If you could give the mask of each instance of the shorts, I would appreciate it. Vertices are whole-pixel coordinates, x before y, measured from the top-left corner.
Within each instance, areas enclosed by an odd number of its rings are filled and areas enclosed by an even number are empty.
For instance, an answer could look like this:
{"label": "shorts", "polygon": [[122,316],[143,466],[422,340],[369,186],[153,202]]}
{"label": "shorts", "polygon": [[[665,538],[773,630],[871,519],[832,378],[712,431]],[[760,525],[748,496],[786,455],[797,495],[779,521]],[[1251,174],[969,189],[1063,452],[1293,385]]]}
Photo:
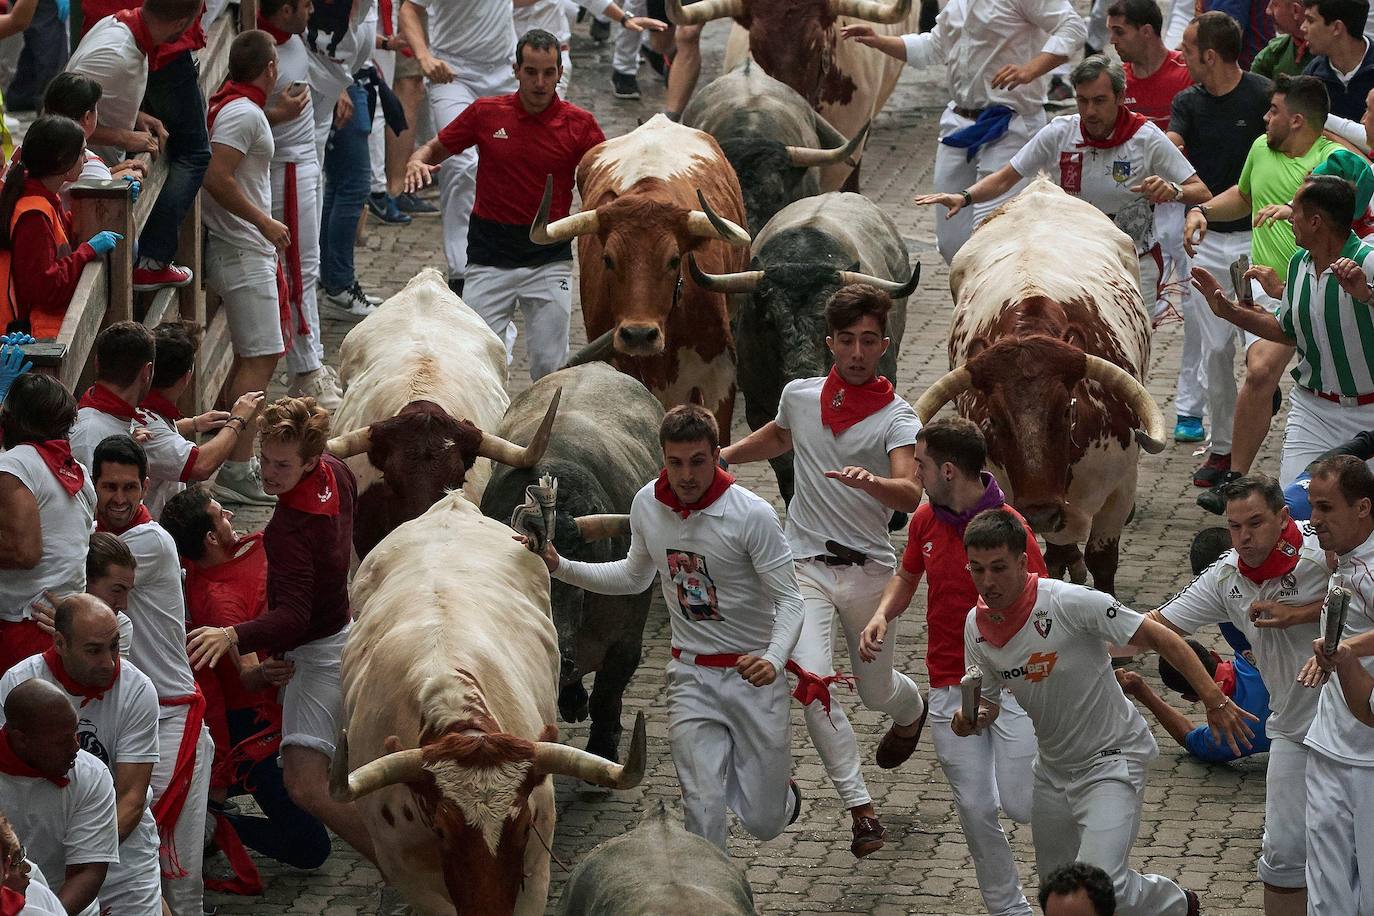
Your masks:
{"label": "shorts", "polygon": [[405,78],[423,78],[423,73],[417,59],[409,55],[397,52],[395,56],[395,68],[393,81]]}
{"label": "shorts", "polygon": [[278,291],[276,257],[244,249],[210,235],[207,240],[205,266],[207,286],[222,298],[235,355],[242,358],[281,355],[285,350],[281,318],[281,304]]}
{"label": "shorts", "polygon": [[337,633],[300,646],[284,654],[284,658],[294,663],[294,673],[282,692],[282,747],[299,746],[318,751],[332,758],[339,729],[342,724],[341,654],[351,625],[347,625]]}

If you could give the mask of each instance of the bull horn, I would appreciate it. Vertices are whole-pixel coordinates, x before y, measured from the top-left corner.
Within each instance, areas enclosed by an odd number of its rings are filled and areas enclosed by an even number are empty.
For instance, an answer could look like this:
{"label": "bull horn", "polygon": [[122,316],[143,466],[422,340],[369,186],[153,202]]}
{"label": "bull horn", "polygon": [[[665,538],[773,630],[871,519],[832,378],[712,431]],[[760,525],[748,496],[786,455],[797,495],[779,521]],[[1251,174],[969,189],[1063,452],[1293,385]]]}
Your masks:
{"label": "bull horn", "polygon": [[598,229],[599,223],[596,210],[586,210],[566,217],[549,224],[548,220],[553,190],[553,179],[551,175],[546,178],[545,188],[539,210],[530,229],[529,238],[535,244],[548,245],[570,240],[578,236],[595,233]]}
{"label": "bull horn", "polygon": [[793,165],[797,167],[818,167],[846,163],[850,165],[858,164],[850,159],[859,149],[868,133],[871,125],[871,121],[864,125],[854,137],[838,147],[821,149],[796,146],[785,146],[786,151]]}
{"label": "bull horn", "polygon": [[[688,231],[694,236],[720,239],[735,247],[746,247],[752,242],[748,232],[735,223],[716,214],[708,204],[702,191],[698,189],[697,194],[702,210],[690,212],[688,216]],[[710,0],[701,0],[702,3]]]}
{"label": "bull horn", "polygon": [[1085,379],[1096,381],[1126,402],[1144,428],[1137,428],[1134,432],[1135,437],[1142,449],[1151,454],[1158,454],[1164,450],[1166,429],[1164,416],[1156,403],[1141,383],[1132,375],[1120,367],[1104,359],[1085,353],[1087,364],[1085,368]]}
{"label": "bull horn", "polygon": [[857,272],[845,271],[839,271],[840,282],[845,285],[864,283],[871,285],[888,293],[892,299],[906,298],[918,287],[921,272],[919,261],[912,270],[909,279],[903,283]]}
{"label": "bull horn", "polygon": [[592,541],[622,537],[630,533],[630,516],[626,514],[598,514],[578,517],[574,519],[580,536],[586,541]]}
{"label": "bull horn", "polygon": [[365,426],[341,436],[330,438],[327,443],[326,447],[330,454],[341,460],[345,460],[356,455],[365,453],[370,449],[371,439],[371,433],[370,426]]}
{"label": "bull horn", "polygon": [[880,2],[880,0],[830,0],[830,8],[834,15],[847,17],[879,24],[891,24],[900,22],[907,18],[912,4],[911,0],[891,0],[891,2]]}
{"label": "bull horn", "polygon": [[423,775],[423,750],[418,748],[395,752],[376,759],[350,773],[347,769],[347,748],[346,731],[341,730],[330,770],[330,795],[336,802],[352,802],[387,786],[415,781]]}
{"label": "bull horn", "polygon": [[539,742],[534,745],[533,770],[536,774],[561,775],[570,776],[592,784],[619,790],[631,789],[639,784],[645,772],[647,751],[645,719],[642,711],[637,714],[627,762],[623,765],[618,765],[604,758],[570,746],[551,742]]}
{"label": "bull horn", "polygon": [[764,270],[754,270],[722,274],[710,274],[703,271],[698,267],[693,253],[689,253],[688,258],[689,271],[695,284],[704,290],[721,293],[753,293],[764,276]]}
{"label": "bull horn", "polygon": [[960,366],[948,372],[922,394],[915,406],[915,410],[921,423],[925,424],[947,403],[970,388],[972,384],[971,374],[965,366]]}
{"label": "bull horn", "polygon": [[556,416],[562,390],[561,386],[555,390],[543,420],[528,446],[522,447],[492,434],[484,433],[478,449],[478,455],[509,466],[519,468],[529,468],[535,466],[541,460],[548,445],[551,429]]}
{"label": "bull horn", "polygon": [[680,0],[666,0],[665,9],[667,17],[672,24],[680,26],[697,25],[720,18],[730,18],[745,15],[745,0],[704,0],[691,4],[690,8],[685,8]]}
{"label": "bull horn", "polygon": [[614,350],[614,342],[615,328],[613,327],[583,347],[569,358],[562,368],[566,369],[603,360],[611,355]]}

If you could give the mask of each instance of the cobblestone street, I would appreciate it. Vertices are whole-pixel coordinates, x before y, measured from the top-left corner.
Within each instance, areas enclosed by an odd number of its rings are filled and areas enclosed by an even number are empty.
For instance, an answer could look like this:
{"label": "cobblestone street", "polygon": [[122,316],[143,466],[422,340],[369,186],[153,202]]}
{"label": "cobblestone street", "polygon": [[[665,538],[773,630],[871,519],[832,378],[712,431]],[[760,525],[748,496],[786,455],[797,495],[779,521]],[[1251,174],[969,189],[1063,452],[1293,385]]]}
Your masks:
{"label": "cobblestone street", "polygon": [[[855,694],[841,691],[866,761],[864,775],[889,835],[885,849],[860,862],[849,853],[849,820],[806,737],[800,709],[793,706],[794,771],[805,797],[801,820],[772,842],[758,843],[736,831],[730,849],[752,884],[760,911],[768,913],[969,916],[985,912],[948,789],[926,738],[910,762],[893,772],[871,766],[873,750],[887,723],[861,707]],[[1255,875],[1264,806],[1264,756],[1232,766],[1207,766],[1190,761],[1162,729],[1156,729],[1161,753],[1151,767],[1134,866],[1169,875],[1200,894],[1206,916],[1259,915],[1261,894]],[[932,213],[910,205],[912,194],[929,189],[937,118],[944,101],[942,72],[909,70],[875,126],[864,158],[862,190],[895,220],[923,271],[921,287],[910,300],[899,366],[898,392],[912,401],[948,368],[945,350],[950,304],[947,269],[935,251]],[[560,780],[550,911],[555,911],[567,871],[596,845],[629,829],[660,799],[677,806],[677,785],[667,747],[663,672],[668,655],[668,618],[656,589],[641,666],[626,696],[625,722],[642,708],[649,721],[649,772],[639,789],[587,798]],[[1118,596],[1136,609],[1149,610],[1188,581],[1187,543],[1198,528],[1217,522],[1194,505],[1193,447],[1172,444],[1159,456],[1142,456],[1136,515],[1122,541]],[[263,898],[208,896],[222,916],[241,914],[373,914],[379,910],[379,875],[337,840],[334,854],[321,870],[307,874],[260,861],[267,889]],[[439,220],[419,219],[405,227],[371,224],[358,252],[359,277],[367,291],[390,296],[426,266],[443,266]],[[582,24],[574,32],[571,100],[593,111],[608,136],[624,133],[659,110],[663,86],[649,66],[641,67],[642,102],[616,101],[610,92],[610,45],[592,45]],[[1170,419],[1183,325],[1172,322],[1155,333],[1148,387]],[[898,631],[898,663],[925,687],[924,585]],[[728,23],[714,22],[705,29],[702,85],[719,74]],[[1012,841],[1028,897],[1036,887],[1029,826],[1015,826]],[[771,470],[764,464],[741,468],[741,482],[782,506]],[[518,350],[509,381],[513,393],[529,384],[522,350]],[[587,728],[559,722],[563,740],[582,745]],[[1276,471],[1277,432],[1262,451],[1263,470]],[[331,356],[349,327],[332,323],[326,330]],[[260,528],[267,513],[244,511],[240,527]],[[579,312],[573,319],[574,346],[584,340]],[[734,435],[747,432],[737,404]],[[836,664],[849,668],[841,639]],[[1152,659],[1144,668],[1157,686]],[[1202,639],[1221,643],[1213,630]]]}

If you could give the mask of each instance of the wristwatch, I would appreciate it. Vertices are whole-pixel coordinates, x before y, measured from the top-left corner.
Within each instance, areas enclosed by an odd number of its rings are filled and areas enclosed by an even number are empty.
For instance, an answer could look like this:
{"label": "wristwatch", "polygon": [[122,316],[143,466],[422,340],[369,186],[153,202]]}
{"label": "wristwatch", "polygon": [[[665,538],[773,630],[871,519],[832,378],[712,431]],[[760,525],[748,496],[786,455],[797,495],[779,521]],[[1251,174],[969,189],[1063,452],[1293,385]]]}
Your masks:
{"label": "wristwatch", "polygon": [[1183,194],[1182,186],[1177,182],[1171,181],[1167,183],[1174,193],[1174,201],[1182,200]]}
{"label": "wristwatch", "polygon": [[959,192],[960,196],[962,197],[964,206],[971,206],[974,202],[971,194],[969,190],[965,189]]}

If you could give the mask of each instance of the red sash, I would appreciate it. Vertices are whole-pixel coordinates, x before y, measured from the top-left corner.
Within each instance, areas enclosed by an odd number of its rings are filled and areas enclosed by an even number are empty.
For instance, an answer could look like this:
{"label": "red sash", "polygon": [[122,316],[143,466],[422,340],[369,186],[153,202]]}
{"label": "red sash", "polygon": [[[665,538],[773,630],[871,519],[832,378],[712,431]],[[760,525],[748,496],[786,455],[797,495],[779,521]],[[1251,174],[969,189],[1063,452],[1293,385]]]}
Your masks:
{"label": "red sash", "polygon": [[278,497],[278,505],[311,514],[316,514],[334,517],[340,513],[340,502],[334,472],[322,458],[317,460],[316,468],[308,473],[290,490]]}
{"label": "red sash", "polygon": [[[285,305],[295,312],[297,319],[294,333],[309,337],[310,330],[305,318],[303,307],[303,278],[301,261],[297,172],[297,163],[291,162],[284,165],[283,192],[283,217],[290,234],[290,241],[285,254],[284,280],[286,285]],[[290,316],[289,310],[283,317],[289,328]]]}
{"label": "red sash", "polygon": [[79,401],[79,408],[92,408],[120,419],[132,422],[136,416],[136,407],[124,400],[114,393],[102,383],[97,382],[84,392]]}
{"label": "red sash", "polygon": [[1259,584],[1265,581],[1278,578],[1292,572],[1297,564],[1302,543],[1302,536],[1297,523],[1290,518],[1277,543],[1263,562],[1252,568],[1237,556],[1237,565],[1241,574],[1254,583]]}
{"label": "red sash", "polygon": [[85,481],[85,473],[81,466],[73,457],[69,440],[60,439],[28,443],[35,449],[59,484],[70,496],[75,496],[81,489]]}
{"label": "red sash", "polygon": [[1075,144],[1078,148],[1112,149],[1126,143],[1148,122],[1147,118],[1121,105],[1111,134],[1104,140],[1094,140],[1083,133],[1080,120],[1080,141]]}
{"label": "red sash", "polygon": [[821,390],[821,420],[823,427],[830,429],[833,436],[837,437],[850,428],[883,408],[893,400],[895,395],[891,382],[884,377],[878,376],[863,385],[851,385],[832,367]]}
{"label": "red sash", "polygon": [[109,682],[103,686],[93,687],[82,684],[71,677],[67,671],[55,647],[46,650],[42,655],[44,661],[48,669],[69,694],[83,698],[80,707],[84,708],[89,702],[102,700],[107,692],[112,688],[118,680],[120,671],[120,660],[117,654],[114,674]]}
{"label": "red sash", "polygon": [[672,490],[668,482],[666,469],[662,470],[655,485],[655,498],[685,519],[693,512],[701,511],[713,504],[735,481],[735,476],[717,466],[712,483],[701,499],[690,505],[683,504]]}
{"label": "red sash", "polygon": [[187,706],[188,710],[171,777],[161,797],[152,804],[152,811],[161,839],[159,851],[163,876],[169,878],[183,878],[189,873],[180,865],[175,848],[174,831],[188,797],[195,764],[196,752],[204,717],[205,699],[198,686],[195,693],[179,697],[159,698],[159,705],[165,707]]}
{"label": "red sash", "polygon": [[7,726],[0,726],[0,772],[10,775],[22,777],[45,779],[60,788],[66,787],[70,781],[67,777],[52,777],[32,767],[20,759],[11,748]]}
{"label": "red sash", "polygon": [[[830,676],[822,677],[806,670],[793,660],[789,659],[785,665],[785,671],[794,675],[797,679],[797,685],[790,694],[804,706],[819,700],[829,719],[831,704],[829,685],[836,682],[841,682],[852,688],[854,679],[839,672]],[[692,662],[698,666],[716,668],[734,668],[742,656],[739,652],[706,655],[695,655]],[[671,650],[673,658],[680,660],[684,651],[674,646]]]}

